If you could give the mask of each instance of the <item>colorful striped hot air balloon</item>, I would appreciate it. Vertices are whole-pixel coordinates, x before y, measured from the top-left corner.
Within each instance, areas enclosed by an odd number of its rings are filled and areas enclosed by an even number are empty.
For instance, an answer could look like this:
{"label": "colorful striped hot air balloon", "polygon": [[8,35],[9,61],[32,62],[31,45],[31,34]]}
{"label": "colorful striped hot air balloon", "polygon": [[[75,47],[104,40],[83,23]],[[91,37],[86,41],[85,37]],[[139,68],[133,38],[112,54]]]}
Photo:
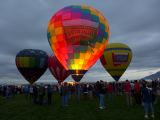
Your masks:
{"label": "colorful striped hot air balloon", "polygon": [[32,84],[41,77],[41,76],[46,70],[48,66],[48,56],[45,52],[41,50],[29,49],[25,49],[21,51],[16,55],[16,61],[15,59],[16,65],[19,71],[27,81],[31,84]]}
{"label": "colorful striped hot air balloon", "polygon": [[50,45],[54,53],[57,58],[65,68],[65,69],[70,71],[70,73],[76,75],[81,74],[85,74],[85,73],[99,58],[103,53],[105,49],[107,46],[110,33],[109,32],[109,26],[107,21],[103,15],[100,12],[93,8],[88,6],[82,5],[73,5],[64,8],[60,10],[55,14],[52,17],[49,22],[48,27],[48,32],[47,34]]}
{"label": "colorful striped hot air balloon", "polygon": [[101,55],[100,60],[103,66],[110,75],[111,75],[117,82],[126,70],[130,63],[132,59],[132,52],[130,48],[126,45],[121,43],[112,43],[110,44],[109,44],[107,48],[104,52],[102,56]]}

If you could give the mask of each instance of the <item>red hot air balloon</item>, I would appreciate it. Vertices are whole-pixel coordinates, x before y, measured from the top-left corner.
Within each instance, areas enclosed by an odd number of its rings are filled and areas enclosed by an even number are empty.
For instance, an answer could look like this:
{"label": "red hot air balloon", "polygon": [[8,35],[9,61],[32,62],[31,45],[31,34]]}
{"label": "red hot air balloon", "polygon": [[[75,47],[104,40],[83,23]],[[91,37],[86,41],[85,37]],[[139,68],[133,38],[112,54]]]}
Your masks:
{"label": "red hot air balloon", "polygon": [[63,82],[69,75],[69,73],[62,65],[59,61],[55,56],[50,56],[48,61],[48,65],[49,69],[52,74],[56,79],[58,82],[59,83]]}

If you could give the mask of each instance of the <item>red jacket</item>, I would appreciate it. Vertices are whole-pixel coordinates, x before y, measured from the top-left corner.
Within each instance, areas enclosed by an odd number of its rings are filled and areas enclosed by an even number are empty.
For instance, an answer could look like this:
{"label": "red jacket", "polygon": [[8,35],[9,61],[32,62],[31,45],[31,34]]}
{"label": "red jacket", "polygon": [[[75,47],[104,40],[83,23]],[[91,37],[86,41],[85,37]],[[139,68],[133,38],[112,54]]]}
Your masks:
{"label": "red jacket", "polygon": [[140,91],[140,84],[139,83],[135,83],[134,88],[135,93],[139,93]]}
{"label": "red jacket", "polygon": [[108,93],[112,93],[113,92],[113,88],[112,84],[109,84],[107,87],[107,91]]}
{"label": "red jacket", "polygon": [[128,92],[129,93],[131,89],[131,86],[129,82],[126,82],[124,86],[125,93],[126,92]]}

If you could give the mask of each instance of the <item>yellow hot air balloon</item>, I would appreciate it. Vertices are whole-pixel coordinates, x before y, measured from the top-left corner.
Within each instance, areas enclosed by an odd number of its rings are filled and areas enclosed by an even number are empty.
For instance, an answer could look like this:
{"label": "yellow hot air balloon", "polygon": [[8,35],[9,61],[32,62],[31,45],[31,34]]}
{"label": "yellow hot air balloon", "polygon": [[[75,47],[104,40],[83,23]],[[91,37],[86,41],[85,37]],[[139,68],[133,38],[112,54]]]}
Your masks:
{"label": "yellow hot air balloon", "polygon": [[125,44],[121,43],[113,43],[109,44],[107,48],[104,52],[100,59],[101,62],[103,66],[113,78],[114,78],[117,82],[126,70],[130,63],[132,59],[132,52],[130,48]]}

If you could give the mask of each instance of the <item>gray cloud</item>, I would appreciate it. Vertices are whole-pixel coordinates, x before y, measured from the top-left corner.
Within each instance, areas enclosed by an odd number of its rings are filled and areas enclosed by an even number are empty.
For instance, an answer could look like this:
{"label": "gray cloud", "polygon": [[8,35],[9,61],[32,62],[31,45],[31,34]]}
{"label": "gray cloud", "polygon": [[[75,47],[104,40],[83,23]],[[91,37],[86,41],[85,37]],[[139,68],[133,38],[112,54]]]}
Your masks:
{"label": "gray cloud", "polygon": [[[15,1],[7,0],[2,0],[0,3],[0,66],[1,64],[0,73],[0,79],[5,77],[10,78],[16,78],[23,79],[18,72],[15,65],[15,55],[21,50],[25,48],[41,49],[45,51],[50,54],[52,53],[46,36],[47,26],[49,20],[54,13],[61,8],[68,5],[77,4],[86,4],[94,7],[103,13],[106,18],[108,19],[110,26],[111,33],[110,42],[122,42],[128,44],[131,48],[133,52],[133,59],[128,71],[132,70],[141,69],[159,68],[160,64],[160,51],[159,47],[160,43],[159,39],[160,37],[159,32],[160,34],[160,18],[159,14],[160,8],[160,0],[138,0],[130,1],[126,0],[116,1],[110,0],[92,1],[80,0],[82,1],[68,0],[34,0],[13,0]],[[84,78],[85,79],[103,79],[110,76],[105,72],[99,61],[88,72]],[[49,71],[40,79],[51,78]],[[132,76],[134,80],[135,77]]]}

